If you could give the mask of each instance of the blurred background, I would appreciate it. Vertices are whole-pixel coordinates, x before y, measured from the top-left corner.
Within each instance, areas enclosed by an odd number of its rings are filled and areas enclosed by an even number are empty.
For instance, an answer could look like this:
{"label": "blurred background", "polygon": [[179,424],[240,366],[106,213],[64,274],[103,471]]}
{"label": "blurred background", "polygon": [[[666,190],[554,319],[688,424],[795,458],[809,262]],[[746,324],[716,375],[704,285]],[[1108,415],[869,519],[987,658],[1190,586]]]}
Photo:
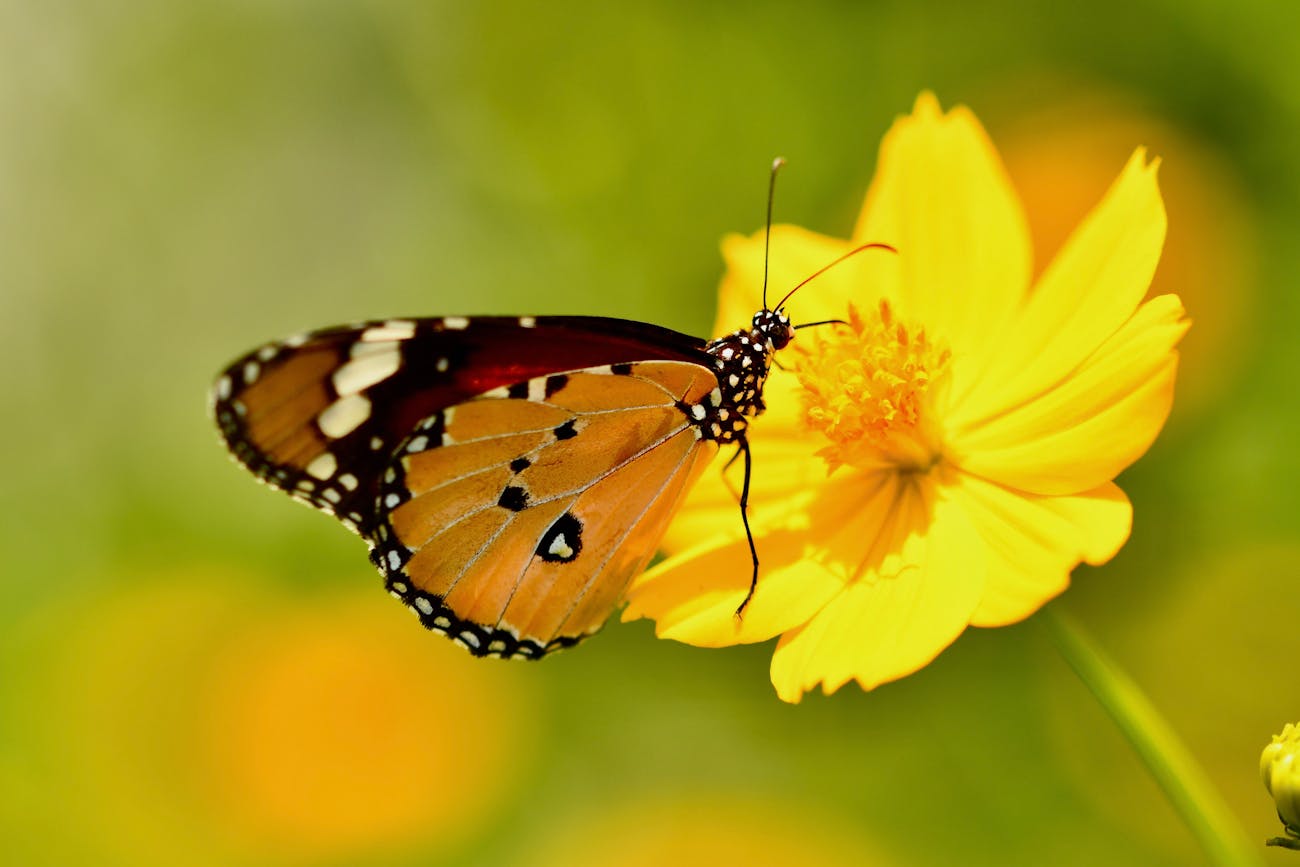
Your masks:
{"label": "blurred background", "polygon": [[[1133,675],[1195,753],[1254,841],[1281,830],[1257,774],[1258,753],[1285,722],[1300,720],[1299,346],[1300,82],[1293,9],[1276,1],[1096,0],[1088,5],[939,2],[701,4],[689,2],[430,3],[232,0],[3,3],[0,10],[0,682],[0,861],[25,865],[673,865],[1196,864],[1204,857],[1126,744],[1058,656],[1040,623],[966,634],[934,664],[900,683],[782,705],[767,680],[770,646],[703,652],[653,639],[651,623],[613,624],[583,647],[538,665],[479,661],[422,630],[385,595],[359,541],[330,520],[257,486],[227,459],[205,414],[206,388],[225,362],[262,341],[314,326],[390,315],[575,312],[637,318],[704,335],[711,328],[722,234],[760,227],[770,158],[786,156],[777,219],[844,236],[852,227],[882,134],[923,88],[975,109],[996,141],[1031,214],[1040,268],[1140,143],[1158,154],[1171,227],[1155,290],[1181,293],[1192,318],[1174,417],[1149,456],[1120,480],[1136,504],[1135,535],[1112,565],[1079,571],[1062,604]],[[1294,864],[1295,854],[1259,848],[1263,864]]]}

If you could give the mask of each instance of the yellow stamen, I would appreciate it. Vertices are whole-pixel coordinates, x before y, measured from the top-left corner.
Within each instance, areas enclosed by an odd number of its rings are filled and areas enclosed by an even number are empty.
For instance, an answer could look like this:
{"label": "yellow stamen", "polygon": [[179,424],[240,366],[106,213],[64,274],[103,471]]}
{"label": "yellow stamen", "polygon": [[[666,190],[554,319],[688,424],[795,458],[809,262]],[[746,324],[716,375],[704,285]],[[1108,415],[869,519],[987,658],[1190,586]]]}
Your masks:
{"label": "yellow stamen", "polygon": [[876,312],[865,316],[850,304],[847,324],[820,331],[811,346],[802,345],[797,373],[804,390],[804,414],[807,425],[825,434],[830,444],[819,452],[832,470],[844,463],[866,469],[889,464],[901,470],[927,470],[941,457],[938,435],[927,422],[926,395],[932,383],[946,370],[950,354],[931,343],[924,331],[896,320],[888,303],[882,299]]}

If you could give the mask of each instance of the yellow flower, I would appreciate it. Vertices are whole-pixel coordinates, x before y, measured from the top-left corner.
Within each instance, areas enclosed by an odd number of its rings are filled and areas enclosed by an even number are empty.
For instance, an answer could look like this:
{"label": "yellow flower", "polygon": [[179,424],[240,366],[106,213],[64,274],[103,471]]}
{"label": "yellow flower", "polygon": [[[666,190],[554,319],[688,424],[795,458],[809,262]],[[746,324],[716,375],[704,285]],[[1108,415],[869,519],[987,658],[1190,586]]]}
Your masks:
{"label": "yellow flower", "polygon": [[1287,833],[1293,837],[1300,836],[1300,726],[1288,723],[1280,734],[1274,736],[1271,742],[1264,750],[1261,756],[1260,768],[1263,781],[1269,793],[1274,799],[1279,817],[1286,827]]}
{"label": "yellow flower", "polygon": [[[733,616],[749,585],[749,552],[736,515],[734,483],[707,474],[685,503],[664,544],[673,556],[634,582],[624,618],[652,617],[659,635],[705,647],[764,641],[779,635],[770,673],[780,698],[793,702],[819,683],[828,694],[853,679],[866,690],[924,667],[969,625],[998,626],[1022,620],[1065,589],[1074,565],[1110,560],[1130,534],[1132,507],[1112,479],[1151,446],[1172,403],[1178,341],[1187,328],[1179,298],[1170,294],[1141,303],[1159,258],[1166,226],[1153,163],[1137,150],[1112,187],[1031,289],[1031,248],[1022,208],[982,127],[963,107],[944,114],[933,96],[925,93],[884,139],[878,169],[851,240],[838,240],[786,225],[772,228],[772,286],[790,286],[861,242],[884,242],[900,252],[866,252],[828,271],[791,301],[796,322],[838,318],[849,324],[802,331],[766,388],[768,411],[749,431],[754,459],[752,521],[762,565],[756,593],[740,620]],[[747,320],[763,271],[762,235],[727,238],[718,327],[728,330]]]}

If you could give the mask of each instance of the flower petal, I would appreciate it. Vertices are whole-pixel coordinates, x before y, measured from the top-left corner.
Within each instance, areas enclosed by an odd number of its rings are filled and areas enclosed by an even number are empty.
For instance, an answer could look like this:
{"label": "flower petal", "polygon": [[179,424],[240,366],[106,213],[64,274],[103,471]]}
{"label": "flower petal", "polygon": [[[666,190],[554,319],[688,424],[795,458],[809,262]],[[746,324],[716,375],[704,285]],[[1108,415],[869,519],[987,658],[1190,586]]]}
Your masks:
{"label": "flower petal", "polygon": [[[898,277],[897,257],[887,251],[864,251],[820,275],[791,301],[791,315],[795,324],[843,317],[850,301],[871,307],[882,297],[892,298]],[[719,305],[714,334],[721,335],[749,325],[754,312],[762,305],[764,236],[761,231],[750,236],[730,235],[723,239],[722,250],[727,269],[719,289]],[[827,236],[795,226],[778,224],[772,227],[767,302],[774,307],[794,287],[851,250],[853,245],[850,241]]]}
{"label": "flower petal", "polygon": [[896,245],[902,271],[899,304],[901,316],[925,324],[930,335],[947,341],[955,355],[981,358],[1026,295],[1031,273],[1032,255],[1026,219],[999,157],[977,119],[963,106],[944,115],[932,93],[919,96],[912,115],[897,120],[882,143],[877,171],[853,236],[856,242],[877,241]]}
{"label": "flower petal", "polygon": [[972,625],[989,627],[1010,624],[1025,618],[1068,587],[1071,570],[1081,561],[1096,565],[1111,559],[1130,535],[1133,509],[1124,493],[1111,482],[1080,495],[1048,497],[1026,494],[962,474],[950,490],[955,501],[961,504],[987,546],[988,570],[984,594],[972,618]]}
{"label": "flower petal", "polygon": [[894,556],[886,559],[879,568],[848,585],[805,626],[783,636],[774,654],[770,673],[780,699],[798,703],[803,693],[820,682],[828,695],[853,678],[866,690],[913,672],[930,662],[964,630],[983,593],[986,546],[958,504],[942,497],[935,502],[928,525],[917,525],[915,507],[895,524],[894,531],[904,535]]}
{"label": "flower petal", "polygon": [[767,537],[761,542],[763,564],[756,593],[740,619],[734,615],[750,583],[751,563],[748,545],[744,540],[718,545],[703,545],[665,561],[637,578],[627,592],[628,604],[622,615],[623,622],[645,616],[656,620],[656,636],[702,647],[716,647],[763,641],[805,622],[845,586],[841,577],[813,562],[782,555],[779,565],[767,565],[778,558],[776,543],[785,543],[782,552],[788,553],[791,540]]}
{"label": "flower petal", "polygon": [[1177,296],[1165,295],[1144,304],[1132,318],[1106,340],[1072,375],[1050,390],[1005,413],[986,419],[952,418],[947,440],[955,463],[965,471],[1020,490],[1043,494],[1069,494],[1091,490],[1111,480],[1146,451],[1165,422],[1172,402],[1177,360],[1174,346],[1189,326]]}
{"label": "flower petal", "polygon": [[740,623],[734,616],[748,589],[753,568],[747,541],[734,529],[728,538],[716,536],[660,563],[633,581],[628,590],[624,621],[644,616],[656,619],[658,636],[701,646],[721,646],[765,640],[807,621],[832,597],[857,578],[866,562],[878,561],[889,552],[880,550],[888,528],[897,524],[901,492],[896,476],[882,473],[872,477],[847,472],[790,503],[778,528],[764,530],[756,525],[756,543],[761,562],[758,585]]}
{"label": "flower petal", "polygon": [[1099,205],[1087,216],[1046,270],[1021,313],[998,336],[999,354],[971,386],[970,399],[980,404],[971,413],[988,414],[1016,406],[1058,383],[1129,319],[1150,285],[1165,238],[1166,216],[1156,180],[1158,160],[1146,165],[1144,149],[1138,149]]}

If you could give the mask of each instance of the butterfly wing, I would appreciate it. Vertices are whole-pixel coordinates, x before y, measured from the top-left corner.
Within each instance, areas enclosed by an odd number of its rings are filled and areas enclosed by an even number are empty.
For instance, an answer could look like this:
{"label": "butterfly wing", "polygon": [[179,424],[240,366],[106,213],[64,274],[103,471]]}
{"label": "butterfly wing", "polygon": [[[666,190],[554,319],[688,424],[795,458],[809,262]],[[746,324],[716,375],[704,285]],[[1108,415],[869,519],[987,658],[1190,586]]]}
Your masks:
{"label": "butterfly wing", "polygon": [[232,456],[263,481],[339,518],[348,527],[372,539],[378,510],[379,478],[397,446],[421,420],[490,390],[561,371],[652,359],[709,364],[698,339],[644,323],[598,317],[450,317],[375,321],[321,330],[259,347],[226,367],[212,391],[212,412]]}
{"label": "butterfly wing", "polygon": [[598,631],[631,580],[651,558],[679,500],[718,448],[690,422],[689,408],[704,401],[719,385],[710,368],[687,360],[613,364],[533,378],[514,386],[499,388],[429,415],[398,448],[382,479],[372,558],[387,577],[389,591],[409,605],[429,628],[449,635],[478,655],[537,657]]}

